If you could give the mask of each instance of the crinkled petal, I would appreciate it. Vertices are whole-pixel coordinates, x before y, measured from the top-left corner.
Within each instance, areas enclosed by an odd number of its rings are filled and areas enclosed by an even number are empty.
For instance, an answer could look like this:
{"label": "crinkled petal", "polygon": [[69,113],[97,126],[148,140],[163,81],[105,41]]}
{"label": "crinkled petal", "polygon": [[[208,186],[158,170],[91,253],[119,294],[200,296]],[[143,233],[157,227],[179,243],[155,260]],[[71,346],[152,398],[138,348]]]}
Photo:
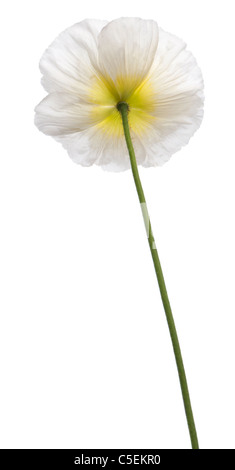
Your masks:
{"label": "crinkled petal", "polygon": [[158,43],[158,28],[157,23],[151,20],[143,20],[139,18],[121,18],[112,21],[105,26],[100,33],[98,39],[99,64],[101,72],[109,84],[111,88],[117,91],[119,99],[125,100],[128,96],[142,81],[148,73],[153,62]]}
{"label": "crinkled petal", "polygon": [[152,98],[155,105],[156,113],[158,113],[159,106],[170,101],[170,105],[174,102],[180,106],[183,106],[184,100],[196,94],[203,99],[203,81],[201,72],[194,57],[191,52],[186,49],[186,43],[179,38],[159,28],[159,41],[158,48],[151,71],[150,76],[151,83],[155,90],[155,94]]}
{"label": "crinkled petal", "polygon": [[70,27],[61,33],[52,43],[44,53],[40,62],[40,69],[43,75],[42,79],[42,83],[47,92],[51,92],[66,91],[72,93],[80,94],[86,91],[90,79],[96,72],[95,68],[97,63],[98,58],[97,39],[100,32],[107,22],[106,21],[87,19]]}
{"label": "crinkled petal", "polygon": [[[130,168],[130,161],[124,135],[120,138],[114,136],[110,138],[101,131],[99,125],[97,125],[83,131],[72,134],[56,136],[56,140],[60,142],[67,151],[70,157],[74,162],[84,166],[89,166],[93,164],[101,166],[104,170],[118,172],[126,170]],[[145,148],[139,140],[137,136],[133,135],[132,138],[138,164],[142,164],[144,162],[146,155]]]}
{"label": "crinkled petal", "polygon": [[147,154],[144,166],[150,166],[161,165],[170,158],[172,154],[178,151],[182,146],[186,145],[191,137],[201,124],[203,113],[204,96],[203,91],[203,81],[200,69],[194,57],[186,48],[186,44],[180,39],[160,29],[159,32],[159,41],[158,48],[149,79],[153,86],[154,91],[152,98],[153,107],[151,113],[154,118],[149,126],[143,141]]}
{"label": "crinkled petal", "polygon": [[97,140],[97,135],[95,126],[88,129],[78,132],[72,134],[56,136],[56,140],[61,143],[66,150],[71,159],[76,163],[87,167],[93,165],[99,159],[101,149],[95,143]]}
{"label": "crinkled petal", "polygon": [[35,124],[39,129],[41,131],[48,135],[55,136],[70,134],[84,130],[95,125],[105,118],[108,111],[107,107],[99,106],[97,111],[97,106],[83,101],[74,95],[69,93],[56,92],[48,95],[39,103],[35,109]]}
{"label": "crinkled petal", "polygon": [[[115,137],[104,141],[103,149],[97,162],[104,170],[116,172],[124,171],[130,168],[130,159],[124,135],[121,138]],[[139,165],[143,164],[146,156],[146,152],[144,147],[137,137],[133,133],[132,137],[132,141],[135,151],[136,160]]]}
{"label": "crinkled petal", "polygon": [[189,120],[183,119],[182,122],[165,122],[159,123],[154,127],[153,125],[146,136],[142,139],[142,143],[145,148],[147,156],[143,164],[144,167],[156,166],[160,166],[169,160],[174,153],[180,150],[183,146],[187,144],[189,140],[200,125],[202,118],[202,113],[198,112],[197,116],[195,116],[193,120]]}

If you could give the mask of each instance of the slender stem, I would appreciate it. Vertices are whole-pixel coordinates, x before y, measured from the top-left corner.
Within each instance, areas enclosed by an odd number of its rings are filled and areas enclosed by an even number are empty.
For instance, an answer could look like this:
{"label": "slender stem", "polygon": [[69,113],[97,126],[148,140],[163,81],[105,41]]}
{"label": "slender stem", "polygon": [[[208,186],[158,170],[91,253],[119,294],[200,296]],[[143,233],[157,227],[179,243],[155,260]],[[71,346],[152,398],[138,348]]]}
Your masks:
{"label": "slender stem", "polygon": [[170,304],[167,292],[162,270],[159,258],[154,239],[143,189],[140,179],[134,150],[130,134],[128,119],[128,107],[127,103],[122,102],[117,105],[117,107],[122,117],[123,126],[125,137],[130,159],[131,166],[135,184],[142,210],[144,220],[147,232],[149,245],[160,290],[162,300],[165,312],[170,334],[178,371],[180,383],[184,405],[188,426],[192,447],[194,449],[199,449],[199,447],[190,399],[186,376],[181,353],[179,342]]}

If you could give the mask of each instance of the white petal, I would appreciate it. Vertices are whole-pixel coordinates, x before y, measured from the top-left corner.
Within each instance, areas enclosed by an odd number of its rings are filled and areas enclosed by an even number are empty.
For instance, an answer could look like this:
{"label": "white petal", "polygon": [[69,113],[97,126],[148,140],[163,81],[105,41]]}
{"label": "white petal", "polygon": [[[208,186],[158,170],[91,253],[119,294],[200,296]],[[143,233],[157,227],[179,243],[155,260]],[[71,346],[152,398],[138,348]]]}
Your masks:
{"label": "white petal", "polygon": [[156,90],[152,98],[154,105],[152,112],[155,118],[146,135],[143,142],[147,153],[147,158],[144,163],[144,166],[150,166],[161,165],[183,146],[187,144],[190,138],[199,127],[201,123],[203,115],[203,106],[204,100],[202,75],[195,59],[191,53],[186,50],[186,44],[180,39],[160,29],[159,32],[159,43],[158,48],[150,76],[150,80]]}
{"label": "white petal", "polygon": [[67,135],[63,135],[56,137],[56,140],[60,142],[67,151],[70,157],[74,162],[83,166],[90,166],[94,164],[98,159],[100,155],[100,150],[99,146],[95,146],[96,139],[97,135],[95,126],[90,128],[73,134]]}
{"label": "white petal", "polygon": [[[109,138],[101,131],[99,126],[93,126],[86,130],[72,134],[62,135],[55,137],[64,147],[67,150],[70,157],[74,162],[84,166],[88,166],[95,164],[102,167],[104,170],[118,172],[126,170],[130,168],[130,161],[124,135],[120,138],[116,137]],[[138,164],[142,164],[144,162],[146,155],[145,150],[141,143],[136,136],[132,135],[132,139]]]}
{"label": "white petal", "polygon": [[89,78],[95,74],[94,68],[97,61],[97,38],[99,33],[107,22],[99,20],[85,20],[70,27],[64,31],[56,38],[43,55],[40,62],[40,69],[43,75],[42,83],[47,92],[63,91],[79,93],[86,89],[89,82]]}
{"label": "white petal", "polygon": [[165,99],[178,100],[183,99],[187,96],[192,95],[198,92],[200,96],[202,95],[203,83],[201,72],[194,57],[190,51],[186,50],[186,44],[179,38],[171,34],[159,29],[159,41],[158,48],[152,68],[150,76],[151,81],[156,91],[154,99],[156,102],[156,110],[160,98],[160,103]]}
{"label": "white petal", "polygon": [[158,28],[157,23],[151,20],[143,20],[139,18],[122,18],[112,21],[105,26],[99,35],[98,40],[99,62],[100,70],[112,87],[114,86],[119,94],[119,98],[124,100],[128,94],[139,85],[148,73],[153,62],[157,47],[158,41]]}
{"label": "white petal", "polygon": [[93,104],[87,103],[81,100],[73,94],[59,92],[57,93],[51,93],[40,102],[35,109],[35,124],[39,129],[41,131],[48,135],[55,136],[70,134],[84,130],[100,122],[100,121],[107,111],[106,107],[99,106],[98,112],[94,112],[97,107]]}
{"label": "white petal", "polygon": [[[116,172],[124,171],[130,169],[130,159],[125,139],[123,134],[122,138],[113,138],[108,140],[106,139],[101,153],[97,164],[101,166],[104,170]],[[134,147],[137,164],[143,164],[146,154],[144,147],[136,136],[132,134],[132,142]]]}
{"label": "white petal", "polygon": [[185,121],[181,123],[163,123],[151,128],[151,129],[142,141],[146,151],[147,156],[143,164],[144,167],[155,166],[160,166],[169,160],[174,153],[180,150],[183,146],[187,144],[189,140],[200,125],[202,118],[202,114],[198,113],[198,115],[192,120]]}

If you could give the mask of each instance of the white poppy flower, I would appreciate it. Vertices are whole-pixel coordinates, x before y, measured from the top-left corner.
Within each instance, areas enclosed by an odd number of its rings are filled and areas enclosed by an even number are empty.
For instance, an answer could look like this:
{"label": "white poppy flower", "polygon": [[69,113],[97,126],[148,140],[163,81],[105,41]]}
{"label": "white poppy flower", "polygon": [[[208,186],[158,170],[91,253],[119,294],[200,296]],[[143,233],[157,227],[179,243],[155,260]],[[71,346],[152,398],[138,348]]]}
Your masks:
{"label": "white poppy flower", "polygon": [[203,116],[203,82],[200,70],[192,54],[186,50],[186,45],[181,39],[160,29],[155,21],[136,18],[121,18],[110,22],[95,20],[85,20],[72,26],[60,34],[44,53],[40,63],[40,69],[43,75],[42,83],[48,94],[36,108],[35,123],[39,130],[61,142],[75,162],[85,166],[96,164],[113,171],[120,171],[130,168],[130,161],[125,141],[121,116],[116,104],[123,101],[127,103],[129,108],[128,119],[137,162],[145,167],[161,165],[169,159],[171,155],[187,143],[200,124]]}
{"label": "white poppy flower", "polygon": [[185,145],[201,123],[203,112],[203,82],[200,70],[192,54],[186,50],[186,45],[182,40],[158,28],[156,22],[137,18],[120,18],[109,23],[95,20],[86,20],[69,28],[58,37],[45,52],[40,63],[40,68],[43,74],[42,83],[49,94],[36,108],[35,123],[41,131],[61,142],[75,162],[85,166],[97,164],[108,170],[119,171],[131,168],[145,224],[150,249],[166,316],[176,361],[190,437],[193,449],[199,448],[186,377],[177,334],[160,262],[153,234],[144,193],[140,179],[137,163],[146,167],[160,165],[168,160],[172,154]]}

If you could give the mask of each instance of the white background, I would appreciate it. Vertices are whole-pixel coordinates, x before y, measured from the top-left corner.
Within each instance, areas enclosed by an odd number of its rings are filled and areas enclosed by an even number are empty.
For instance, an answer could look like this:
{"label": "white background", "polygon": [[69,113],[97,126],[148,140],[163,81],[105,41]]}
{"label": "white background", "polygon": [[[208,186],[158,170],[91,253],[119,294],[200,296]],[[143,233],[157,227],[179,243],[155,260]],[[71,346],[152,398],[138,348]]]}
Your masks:
{"label": "white background", "polygon": [[167,448],[191,448],[174,358],[136,193],[130,171],[118,174],[104,172],[99,167],[83,168],[73,163],[58,143],[38,132],[33,123],[34,107],[46,94],[40,84],[39,60],[44,50],[63,29],[87,17],[110,19],[122,16],[137,16],[156,20],[161,27],[183,38],[199,63],[205,79],[205,116],[201,127],[187,146],[162,167],[140,170],[182,349],[201,448],[235,448],[234,420],[235,416],[235,314],[234,185],[235,177],[234,148],[235,133],[234,116],[234,18],[231,1],[167,0],[133,2],[126,0],[75,1],[67,0],[7,1],[1,8],[1,153],[0,194],[1,251],[0,400],[0,447],[5,448]]}

